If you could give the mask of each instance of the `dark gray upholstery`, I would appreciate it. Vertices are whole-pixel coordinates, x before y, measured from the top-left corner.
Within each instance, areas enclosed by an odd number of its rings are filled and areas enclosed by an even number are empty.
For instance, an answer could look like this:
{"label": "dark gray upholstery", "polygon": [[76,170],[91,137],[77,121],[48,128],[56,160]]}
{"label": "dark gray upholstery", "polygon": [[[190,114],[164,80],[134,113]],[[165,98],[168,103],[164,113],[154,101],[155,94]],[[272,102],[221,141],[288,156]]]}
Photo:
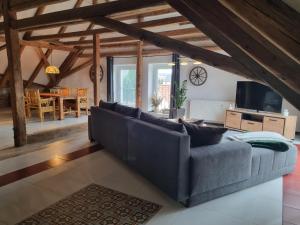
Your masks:
{"label": "dark gray upholstery", "polygon": [[101,144],[119,158],[127,162],[128,148],[128,130],[127,123],[133,118],[125,116],[118,113],[108,110],[97,107],[92,107],[91,110],[92,123],[91,127],[92,135],[93,139]]}
{"label": "dark gray upholstery", "polygon": [[92,122],[92,118],[90,114],[88,117],[88,136],[90,141],[93,142],[94,142],[94,140],[92,136],[92,130],[91,132],[92,127],[91,126]]}
{"label": "dark gray upholstery", "polygon": [[173,198],[179,201],[185,200],[188,198],[189,162],[190,153],[189,144],[190,144],[188,135],[177,132],[138,120],[132,120],[128,123],[129,127],[129,140],[128,144],[129,164],[133,167],[162,190],[169,194]]}
{"label": "dark gray upholstery", "polygon": [[240,182],[250,178],[251,174],[251,164],[252,150],[250,145],[232,141],[232,142],[223,143],[212,145],[194,148],[191,149],[191,161],[190,170],[191,174],[190,176],[191,188],[190,192],[191,196],[211,190],[234,183]]}
{"label": "dark gray upholstery", "polygon": [[[290,173],[294,170],[297,158],[297,151],[296,147],[290,149],[286,152],[275,152],[271,150],[267,149],[257,148],[252,148],[252,162],[251,177],[244,181],[216,188],[216,189],[194,195],[190,197],[186,205],[193,206],[228,194],[250,187],[263,183]],[[280,160],[282,162],[277,164]]]}
{"label": "dark gray upholstery", "polygon": [[139,108],[135,108],[119,104],[116,104],[114,110],[116,112],[124,115],[125,116],[129,116],[135,118],[139,118],[141,113],[141,110]]}
{"label": "dark gray upholstery", "polygon": [[182,133],[187,133],[185,128],[183,124],[172,121],[167,120],[162,118],[159,118],[148,113],[146,113],[142,112],[140,116],[140,120],[144,121],[145,122],[160,126],[161,127],[167,128],[167,129],[175,131]]}
{"label": "dark gray upholstery", "polygon": [[182,203],[186,206],[192,206],[241,190],[276,178],[292,172],[296,164],[297,152],[296,147],[291,148],[286,152],[276,152],[268,149],[258,148],[251,148],[250,144],[230,141],[226,137],[231,131],[227,132],[222,140],[219,144],[194,148],[190,149],[190,136],[136,119],[108,110],[92,107],[89,123],[90,138],[102,144],[109,151],[125,162],[175,200]]}

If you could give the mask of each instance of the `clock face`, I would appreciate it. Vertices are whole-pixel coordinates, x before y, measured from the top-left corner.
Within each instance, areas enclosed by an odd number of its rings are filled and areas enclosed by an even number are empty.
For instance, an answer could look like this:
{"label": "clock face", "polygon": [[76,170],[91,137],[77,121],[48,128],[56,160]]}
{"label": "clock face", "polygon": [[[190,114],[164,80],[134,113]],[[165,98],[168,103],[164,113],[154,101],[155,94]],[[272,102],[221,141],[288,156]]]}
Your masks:
{"label": "clock face", "polygon": [[[94,82],[95,76],[95,71],[94,66],[91,66],[90,69],[89,73],[91,81]],[[100,83],[103,79],[103,72],[104,74],[102,66],[100,66]]]}
{"label": "clock face", "polygon": [[189,75],[189,79],[192,84],[196,86],[200,86],[204,84],[206,82],[207,78],[207,72],[203,67],[199,66],[198,66],[194,68],[193,68],[190,73]]}

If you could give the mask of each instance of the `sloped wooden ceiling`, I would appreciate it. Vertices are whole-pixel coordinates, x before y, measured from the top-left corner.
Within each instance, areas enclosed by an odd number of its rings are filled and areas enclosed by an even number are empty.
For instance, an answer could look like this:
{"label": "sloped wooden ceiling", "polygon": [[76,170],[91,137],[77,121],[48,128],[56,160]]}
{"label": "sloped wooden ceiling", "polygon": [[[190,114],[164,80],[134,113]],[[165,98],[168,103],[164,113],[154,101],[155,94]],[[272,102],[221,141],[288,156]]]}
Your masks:
{"label": "sloped wooden ceiling", "polygon": [[[300,14],[280,0],[211,0],[207,1],[195,0],[145,0],[91,1],[95,5],[81,6],[88,1],[80,0],[75,1],[57,0],[11,0],[8,5],[12,11],[17,11],[37,7],[34,17],[19,18],[10,22],[11,27],[25,34],[20,42],[22,46],[34,46],[41,60],[25,85],[30,86],[42,68],[48,64],[48,57],[54,49],[69,52],[61,66],[61,76],[54,80],[49,80],[48,86],[57,85],[62,79],[83,68],[92,64],[92,41],[90,37],[95,33],[100,34],[102,57],[117,54],[122,55],[135,55],[136,51],[128,50],[123,52],[118,48],[138,46],[137,40],[143,40],[145,46],[149,46],[152,50],[144,50],[143,54],[157,54],[172,51],[213,66],[268,85],[278,92],[300,110],[300,44]],[[47,5],[60,2],[64,4],[69,1],[73,8],[44,14]],[[84,31],[67,31],[68,26],[86,23],[87,21],[91,22]],[[55,34],[34,34],[35,31],[53,28],[60,28]],[[7,70],[0,81],[0,87],[6,84],[9,76]],[[74,68],[77,59],[82,57],[87,58],[85,62]],[[6,48],[4,36],[0,36],[1,45],[0,51]],[[183,25],[183,29],[167,29],[172,25]],[[229,56],[215,52],[219,47],[229,54]],[[149,20],[136,20],[148,17],[162,16],[161,17]],[[0,34],[3,33],[4,23],[0,23]],[[127,36],[116,36],[116,31]],[[41,48],[47,48],[46,52],[41,51]],[[195,40],[199,44],[192,44]],[[161,28],[158,32],[157,27]]]}

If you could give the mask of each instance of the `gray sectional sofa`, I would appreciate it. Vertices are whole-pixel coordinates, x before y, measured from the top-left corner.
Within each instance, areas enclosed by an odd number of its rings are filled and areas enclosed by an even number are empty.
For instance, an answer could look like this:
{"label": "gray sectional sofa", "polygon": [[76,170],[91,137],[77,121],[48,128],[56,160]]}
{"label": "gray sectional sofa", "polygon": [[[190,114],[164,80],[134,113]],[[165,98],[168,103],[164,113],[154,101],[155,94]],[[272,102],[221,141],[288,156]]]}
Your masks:
{"label": "gray sectional sofa", "polygon": [[173,199],[189,207],[250,187],[284,175],[293,171],[296,161],[296,147],[290,149],[286,152],[276,152],[268,149],[258,148],[252,148],[249,144],[240,142],[230,141],[225,138],[219,144],[199,147],[195,148],[190,148],[190,137],[186,134],[169,130],[160,126],[155,125],[108,110],[97,107],[92,107],[89,122],[89,133],[91,140],[101,143],[105,148],[154,184],[160,189]]}

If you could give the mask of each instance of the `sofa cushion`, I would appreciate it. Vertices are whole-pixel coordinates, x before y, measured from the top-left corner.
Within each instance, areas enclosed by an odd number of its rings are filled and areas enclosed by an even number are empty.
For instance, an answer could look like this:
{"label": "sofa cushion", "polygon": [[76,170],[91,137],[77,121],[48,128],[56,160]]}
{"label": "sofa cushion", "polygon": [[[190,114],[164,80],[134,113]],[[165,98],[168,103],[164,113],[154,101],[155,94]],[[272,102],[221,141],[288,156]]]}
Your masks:
{"label": "sofa cushion", "polygon": [[159,118],[147,113],[142,112],[140,118],[140,120],[153,124],[163,127],[170,130],[176,131],[182,133],[186,133],[186,129],[185,129],[183,124],[171,121],[169,121],[165,119]]}
{"label": "sofa cushion", "polygon": [[135,118],[139,118],[141,113],[141,110],[139,108],[135,108],[131,107],[118,104],[116,104],[115,109],[114,111],[118,113],[123,114],[123,115]]}
{"label": "sofa cushion", "polygon": [[240,182],[250,178],[251,175],[252,149],[250,144],[240,142],[232,141],[230,142],[222,143],[215,145],[204,146],[191,149],[191,162],[190,187],[191,195],[195,195],[231,184]]}
{"label": "sofa cushion", "polygon": [[200,146],[218,144],[221,140],[223,135],[227,130],[227,128],[219,127],[208,127],[186,122],[182,120],[179,121],[185,126],[185,127],[187,131],[191,138],[191,147],[196,147]]}
{"label": "sofa cushion", "polygon": [[100,107],[104,109],[112,110],[113,112],[115,109],[115,107],[117,104],[118,103],[106,102],[102,100],[100,100],[99,104],[99,108]]}

